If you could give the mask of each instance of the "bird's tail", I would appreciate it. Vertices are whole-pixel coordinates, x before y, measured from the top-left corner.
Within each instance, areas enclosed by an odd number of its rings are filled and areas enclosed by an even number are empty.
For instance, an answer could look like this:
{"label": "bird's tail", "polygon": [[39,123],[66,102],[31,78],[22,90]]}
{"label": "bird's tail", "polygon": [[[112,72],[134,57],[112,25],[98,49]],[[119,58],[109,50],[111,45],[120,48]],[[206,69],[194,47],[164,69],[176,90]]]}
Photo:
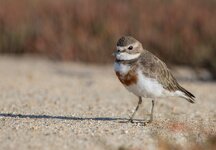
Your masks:
{"label": "bird's tail", "polygon": [[185,95],[185,97],[184,98],[191,103],[195,103],[195,96],[191,93],[179,85],[178,87],[180,91],[184,93]]}

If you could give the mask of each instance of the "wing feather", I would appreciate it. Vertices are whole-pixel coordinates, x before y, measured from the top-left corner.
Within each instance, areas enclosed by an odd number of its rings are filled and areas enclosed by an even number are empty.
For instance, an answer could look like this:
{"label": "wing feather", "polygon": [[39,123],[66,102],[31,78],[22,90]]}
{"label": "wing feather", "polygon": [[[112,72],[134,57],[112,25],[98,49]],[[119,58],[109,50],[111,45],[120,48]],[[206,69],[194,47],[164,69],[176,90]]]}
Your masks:
{"label": "wing feather", "polygon": [[166,64],[157,57],[152,54],[148,51],[147,51],[141,55],[141,59],[139,61],[140,65],[141,63],[142,70],[145,75],[147,77],[156,79],[161,85],[162,83],[163,88],[168,90],[171,91],[175,91],[179,90],[183,92],[188,98],[187,100],[191,102],[195,102],[194,101],[195,96],[185,89],[179,85],[179,84],[172,74],[170,70],[167,68]]}

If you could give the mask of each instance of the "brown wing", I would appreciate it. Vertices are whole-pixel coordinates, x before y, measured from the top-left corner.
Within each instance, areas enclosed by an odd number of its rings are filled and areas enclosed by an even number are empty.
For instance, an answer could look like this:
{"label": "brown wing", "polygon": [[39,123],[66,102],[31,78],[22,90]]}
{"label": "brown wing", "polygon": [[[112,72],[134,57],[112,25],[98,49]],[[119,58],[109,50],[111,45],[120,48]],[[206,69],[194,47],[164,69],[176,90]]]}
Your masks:
{"label": "brown wing", "polygon": [[168,90],[170,91],[174,91],[179,90],[183,92],[187,95],[189,99],[187,99],[188,101],[193,102],[194,102],[193,97],[194,99],[194,95],[189,92],[178,84],[177,80],[174,77],[170,71],[167,67],[165,63],[151,53],[147,51],[146,52],[142,54],[141,58],[139,61],[139,63],[143,65],[139,66],[142,67],[142,70],[145,75],[146,76],[152,78],[157,79],[158,82],[163,85],[163,88]]}
{"label": "brown wing", "polygon": [[149,52],[147,50],[142,56],[140,60],[141,66],[144,74],[148,77],[152,78],[157,79],[158,82],[163,85],[164,88],[170,90],[170,91],[174,91],[178,89],[178,84],[176,80],[171,73],[167,67],[165,63],[164,63],[158,58]]}

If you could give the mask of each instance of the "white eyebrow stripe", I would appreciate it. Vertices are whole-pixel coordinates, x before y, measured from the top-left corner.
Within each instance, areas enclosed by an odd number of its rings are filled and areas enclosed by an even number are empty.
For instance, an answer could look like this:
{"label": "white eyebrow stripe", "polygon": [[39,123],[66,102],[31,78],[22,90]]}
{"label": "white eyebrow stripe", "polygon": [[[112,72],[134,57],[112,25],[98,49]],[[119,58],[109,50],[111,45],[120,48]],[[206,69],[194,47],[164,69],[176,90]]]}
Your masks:
{"label": "white eyebrow stripe", "polygon": [[117,50],[120,50],[121,51],[127,48],[125,45],[125,47],[117,46]]}
{"label": "white eyebrow stripe", "polygon": [[[117,50],[120,50],[121,51],[128,48],[130,46],[117,46]],[[132,45],[134,48],[138,47],[139,43],[137,41],[134,45],[133,43]]]}

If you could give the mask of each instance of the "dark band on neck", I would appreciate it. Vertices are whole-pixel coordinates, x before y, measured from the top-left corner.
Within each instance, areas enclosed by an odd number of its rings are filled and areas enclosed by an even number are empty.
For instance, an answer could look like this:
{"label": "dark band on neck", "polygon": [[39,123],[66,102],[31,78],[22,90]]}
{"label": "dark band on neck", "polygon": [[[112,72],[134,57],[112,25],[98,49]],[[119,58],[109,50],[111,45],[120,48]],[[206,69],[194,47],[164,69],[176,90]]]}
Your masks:
{"label": "dark band on neck", "polygon": [[120,60],[116,59],[115,61],[119,63],[127,64],[131,64],[137,62],[137,61],[139,57],[134,59],[128,60]]}

